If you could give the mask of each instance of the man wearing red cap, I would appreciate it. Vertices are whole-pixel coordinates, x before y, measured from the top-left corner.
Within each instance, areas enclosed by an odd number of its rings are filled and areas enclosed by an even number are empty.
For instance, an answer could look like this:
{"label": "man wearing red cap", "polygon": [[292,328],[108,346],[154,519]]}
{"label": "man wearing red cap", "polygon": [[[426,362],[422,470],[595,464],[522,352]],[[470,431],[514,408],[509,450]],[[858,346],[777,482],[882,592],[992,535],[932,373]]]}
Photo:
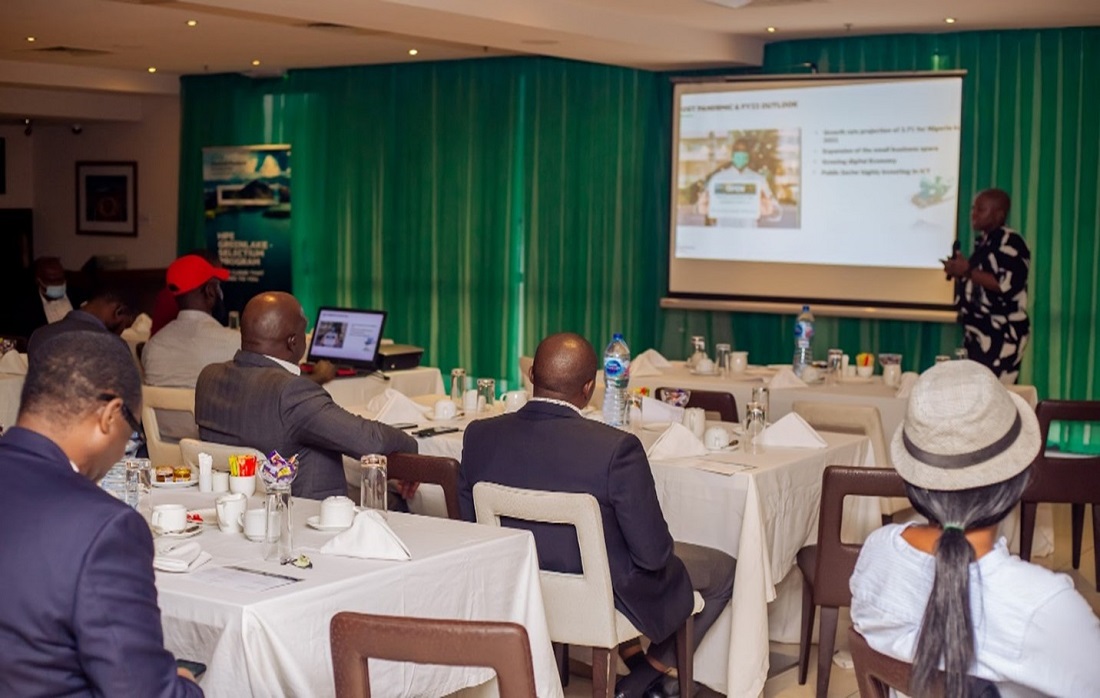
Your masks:
{"label": "man wearing red cap", "polygon": [[200,255],[190,254],[181,257],[172,263],[167,270],[167,289],[174,295],[180,311],[176,319],[168,323],[148,341],[142,353],[146,384],[158,386],[193,388],[200,372],[205,366],[230,360],[240,348],[240,334],[221,325],[212,315],[222,300],[221,282],[228,279],[229,271],[216,266]]}

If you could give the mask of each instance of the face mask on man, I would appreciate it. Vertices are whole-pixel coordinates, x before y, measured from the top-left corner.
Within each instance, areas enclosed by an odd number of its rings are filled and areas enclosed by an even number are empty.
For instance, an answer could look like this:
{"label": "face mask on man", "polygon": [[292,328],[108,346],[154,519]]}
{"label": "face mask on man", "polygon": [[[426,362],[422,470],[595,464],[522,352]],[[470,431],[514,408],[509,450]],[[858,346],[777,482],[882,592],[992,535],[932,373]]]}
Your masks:
{"label": "face mask on man", "polygon": [[738,169],[744,169],[749,163],[750,157],[748,153],[743,151],[738,151],[733,153],[732,160],[733,165]]}
{"label": "face mask on man", "polygon": [[59,300],[66,295],[66,284],[62,284],[58,285],[44,285],[44,296],[50,300]]}

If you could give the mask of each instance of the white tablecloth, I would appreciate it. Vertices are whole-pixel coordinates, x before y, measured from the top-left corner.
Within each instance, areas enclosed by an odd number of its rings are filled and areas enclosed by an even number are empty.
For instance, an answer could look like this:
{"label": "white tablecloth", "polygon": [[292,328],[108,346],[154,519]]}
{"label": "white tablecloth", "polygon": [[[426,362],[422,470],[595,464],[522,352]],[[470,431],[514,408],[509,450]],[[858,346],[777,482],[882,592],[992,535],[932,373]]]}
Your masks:
{"label": "white tablecloth", "polygon": [[[318,501],[294,500],[294,545],[312,559],[314,567],[307,571],[262,560],[262,545],[208,526],[194,540],[215,557],[206,567],[232,564],[304,580],[261,593],[248,593],[197,581],[193,574],[156,573],[167,648],[178,656],[207,663],[209,669],[200,682],[208,696],[333,696],[334,692],[328,625],[335,612],[348,611],[423,617],[513,621],[525,626],[530,637],[539,696],[562,696],[548,636],[533,540],[529,533],[410,515],[389,514],[388,523],[409,548],[413,560],[401,562],[364,560],[324,555],[318,549],[335,534],[309,530],[303,522],[319,511]],[[371,683],[377,696],[438,696],[491,680],[489,669],[416,665],[371,661]],[[153,490],[153,502],[179,502],[194,508],[212,507],[213,497],[190,490]],[[262,500],[254,497],[250,507],[262,506]]]}
{"label": "white tablecloth", "polygon": [[[735,451],[701,458],[651,462],[657,493],[674,539],[720,549],[738,558],[732,603],[696,651],[695,679],[731,696],[756,696],[762,692],[769,664],[769,603],[776,599],[776,587],[792,569],[798,549],[816,541],[822,474],[826,465],[871,465],[870,442],[863,436],[824,433],[829,448],[817,450],[772,448],[756,456]],[[882,523],[876,499],[864,498],[846,508],[846,528],[863,537]],[[461,433],[419,439],[421,453],[461,459],[462,437]],[[799,603],[783,604],[785,618],[775,621],[787,631],[776,640],[796,641]],[[736,462],[750,467],[727,475],[700,469],[725,465],[737,471]],[[646,444],[658,435],[644,430],[638,435]],[[797,595],[801,587],[793,585],[790,592]]]}
{"label": "white tablecloth", "polygon": [[335,379],[324,386],[337,404],[348,409],[365,406],[375,396],[384,392],[386,388],[391,388],[407,396],[443,393],[444,387],[440,370],[435,367],[422,366],[413,369],[371,374],[370,375]]}

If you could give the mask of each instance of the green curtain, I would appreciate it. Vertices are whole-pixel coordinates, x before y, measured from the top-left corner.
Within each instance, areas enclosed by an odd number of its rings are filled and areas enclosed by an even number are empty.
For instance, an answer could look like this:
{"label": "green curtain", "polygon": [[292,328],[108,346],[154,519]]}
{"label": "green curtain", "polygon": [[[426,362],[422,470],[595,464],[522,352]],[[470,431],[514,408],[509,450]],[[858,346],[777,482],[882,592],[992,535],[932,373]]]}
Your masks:
{"label": "green curtain", "polygon": [[[823,72],[899,71],[965,68],[959,230],[969,230],[967,202],[981,189],[996,185],[1014,196],[1009,224],[1022,232],[1033,254],[1028,296],[1032,331],[1020,382],[1034,382],[1042,398],[1100,399],[1100,350],[1096,326],[1100,302],[1100,127],[1100,96],[1095,77],[1100,69],[1100,27],[923,35],[902,35],[784,42],[767,46],[764,69],[779,73],[810,60]],[[1085,428],[1073,431],[1068,442],[1079,448],[1088,438]]]}
{"label": "green curtain", "polygon": [[[524,58],[293,71],[286,79],[257,81],[237,76],[188,77],[183,82],[179,250],[202,244],[201,150],[204,146],[291,143],[293,150],[294,289],[310,315],[323,303],[386,307],[390,312],[387,335],[427,347],[425,360],[444,369],[463,365],[470,374],[517,381],[517,358],[547,333],[567,329],[581,332],[599,347],[620,330],[636,351],[654,346],[672,358],[682,358],[693,333],[750,351],[755,363],[790,361],[794,313],[783,315],[660,310],[667,279],[671,132],[670,75],[544,58]],[[959,225],[965,232],[969,197],[985,186],[1002,186],[1015,196],[1010,222],[1023,232],[1033,252],[1031,289],[1032,341],[1025,358],[1023,381],[1036,383],[1041,396],[1096,399],[1100,394],[1097,337],[1093,327],[1100,290],[1098,132],[1100,97],[1088,80],[1100,67],[1100,29],[1062,29],[792,41],[767,46],[764,72],[799,71],[812,61],[824,72],[966,69]],[[905,366],[922,370],[961,342],[954,324],[819,318],[816,347],[905,354]]]}

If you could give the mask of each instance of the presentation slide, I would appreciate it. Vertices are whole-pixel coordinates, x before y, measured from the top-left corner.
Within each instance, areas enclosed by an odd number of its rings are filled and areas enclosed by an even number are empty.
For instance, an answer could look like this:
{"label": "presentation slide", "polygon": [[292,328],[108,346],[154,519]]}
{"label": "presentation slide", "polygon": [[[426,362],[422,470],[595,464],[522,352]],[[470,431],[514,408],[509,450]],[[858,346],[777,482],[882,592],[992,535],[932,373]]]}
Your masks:
{"label": "presentation slide", "polygon": [[[868,301],[868,288],[852,288],[851,269],[900,272],[905,291],[884,296],[885,303],[938,304],[949,302],[950,290],[943,287],[942,262],[957,234],[962,75],[947,76],[808,79],[677,84],[676,89],[676,123],[670,290],[689,293],[808,297],[807,291],[785,286],[760,288],[761,265],[810,265],[814,281],[809,296]],[[731,268],[720,263],[756,265],[748,290],[729,283]]]}
{"label": "presentation slide", "polygon": [[369,362],[374,361],[380,340],[385,317],[384,313],[322,310],[319,315],[313,336],[310,356],[314,358],[324,358],[335,361],[350,361]]}

